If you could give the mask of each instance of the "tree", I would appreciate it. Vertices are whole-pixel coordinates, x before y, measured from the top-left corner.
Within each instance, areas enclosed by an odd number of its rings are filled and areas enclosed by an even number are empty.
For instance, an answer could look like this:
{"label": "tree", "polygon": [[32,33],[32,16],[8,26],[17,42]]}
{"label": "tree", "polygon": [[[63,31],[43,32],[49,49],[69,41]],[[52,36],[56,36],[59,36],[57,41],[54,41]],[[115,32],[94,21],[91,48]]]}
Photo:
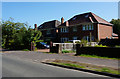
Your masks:
{"label": "tree", "polygon": [[[24,23],[19,23],[18,21],[17,23],[13,22],[13,19],[11,18],[9,20],[6,21],[2,21],[2,46],[3,48],[7,48],[10,49],[13,48],[16,42],[17,37],[19,37],[19,35],[18,35],[20,31],[21,28],[25,28],[25,24]],[[17,36],[18,35],[18,36]]]}
{"label": "tree", "polygon": [[8,49],[30,49],[31,42],[34,42],[36,46],[36,42],[38,42],[39,41],[41,36],[41,32],[36,30],[34,30],[31,28],[29,27],[28,29],[28,25],[25,23],[16,22],[16,23],[12,21],[14,20],[10,18],[8,21],[3,21],[2,24],[2,47]]}
{"label": "tree", "polygon": [[120,35],[120,19],[113,19],[109,22],[113,24],[113,32],[119,35]]}
{"label": "tree", "polygon": [[[36,45],[37,44],[35,43],[40,42],[40,38],[42,34],[40,31],[31,29],[32,28],[29,28],[25,35],[25,37],[23,38],[26,38],[22,40],[25,40],[23,41],[25,45],[25,47],[27,47],[27,49],[30,49],[31,45],[31,42],[34,43],[35,47]],[[27,45],[28,46],[26,46],[26,45]]]}

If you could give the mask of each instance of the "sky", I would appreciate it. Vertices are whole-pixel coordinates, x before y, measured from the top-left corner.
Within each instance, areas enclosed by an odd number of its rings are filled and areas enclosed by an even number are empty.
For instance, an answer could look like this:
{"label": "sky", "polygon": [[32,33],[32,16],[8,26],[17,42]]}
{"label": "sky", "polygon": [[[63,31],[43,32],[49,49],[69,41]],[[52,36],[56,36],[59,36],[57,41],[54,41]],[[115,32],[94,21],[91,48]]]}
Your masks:
{"label": "sky", "polygon": [[2,2],[2,19],[4,20],[8,20],[10,16],[11,17],[13,18],[15,22],[20,22],[25,23],[27,22],[29,26],[32,26],[30,27],[34,28],[34,24],[37,24],[38,26],[43,23],[49,21],[54,20],[58,20],[60,21],[62,16],[65,20],[65,21],[68,20],[74,16],[80,14],[88,12],[92,12],[97,15],[106,20],[109,22],[113,19],[117,19],[118,17],[118,2]]}

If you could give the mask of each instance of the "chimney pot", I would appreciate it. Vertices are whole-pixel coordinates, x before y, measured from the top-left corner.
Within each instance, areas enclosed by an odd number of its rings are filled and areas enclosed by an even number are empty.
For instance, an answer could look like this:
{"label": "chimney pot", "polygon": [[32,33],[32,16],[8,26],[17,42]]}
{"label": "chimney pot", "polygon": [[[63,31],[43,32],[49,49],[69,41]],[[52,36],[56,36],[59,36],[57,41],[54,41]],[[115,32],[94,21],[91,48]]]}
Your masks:
{"label": "chimney pot", "polygon": [[65,23],[64,22],[64,18],[62,16],[61,20],[61,24]]}
{"label": "chimney pot", "polygon": [[69,26],[69,22],[67,20],[66,22],[66,26]]}
{"label": "chimney pot", "polygon": [[36,31],[37,29],[37,24],[34,24],[34,27]]}

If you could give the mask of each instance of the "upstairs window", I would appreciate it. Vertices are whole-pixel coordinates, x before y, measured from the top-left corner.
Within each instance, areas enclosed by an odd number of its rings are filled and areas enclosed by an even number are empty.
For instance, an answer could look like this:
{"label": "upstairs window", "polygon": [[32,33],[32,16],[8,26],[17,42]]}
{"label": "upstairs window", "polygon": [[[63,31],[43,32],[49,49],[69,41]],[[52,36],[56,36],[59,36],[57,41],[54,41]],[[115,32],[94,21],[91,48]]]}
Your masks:
{"label": "upstairs window", "polygon": [[85,30],[85,25],[83,25],[83,30]]}
{"label": "upstairs window", "polygon": [[68,32],[68,28],[64,27],[65,28],[61,28],[61,32],[66,33],[64,32]]}
{"label": "upstairs window", "polygon": [[46,35],[51,34],[51,31],[49,30],[48,29],[46,34],[48,34]]}
{"label": "upstairs window", "polygon": [[94,30],[94,28],[92,24],[91,26],[91,30]]}
{"label": "upstairs window", "polygon": [[83,32],[85,30],[94,30],[93,24],[86,24],[88,25],[83,25],[82,28]]}
{"label": "upstairs window", "polygon": [[86,25],[86,30],[90,30],[88,28],[88,25]]}
{"label": "upstairs window", "polygon": [[77,27],[73,27],[73,32],[77,32]]}
{"label": "upstairs window", "polygon": [[89,26],[89,30],[92,30],[92,28],[90,24]]}

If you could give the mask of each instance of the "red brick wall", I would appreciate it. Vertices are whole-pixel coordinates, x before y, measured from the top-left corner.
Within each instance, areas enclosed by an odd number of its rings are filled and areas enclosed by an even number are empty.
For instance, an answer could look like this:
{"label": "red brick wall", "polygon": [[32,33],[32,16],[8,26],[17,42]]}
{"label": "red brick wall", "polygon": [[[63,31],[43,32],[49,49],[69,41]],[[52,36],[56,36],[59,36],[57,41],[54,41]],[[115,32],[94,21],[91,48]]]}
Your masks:
{"label": "red brick wall", "polygon": [[70,26],[69,28],[69,32],[67,33],[61,33],[59,28],[58,38],[60,43],[60,38],[63,37],[61,38],[66,37],[70,39],[68,40],[72,40],[74,36],[77,36],[78,40],[80,40],[85,36],[89,36],[91,31],[92,36],[94,36],[96,42],[97,38],[98,40],[97,29],[97,24],[93,24],[94,30],[87,30],[83,31],[82,29],[82,25],[78,25],[77,28],[77,32],[73,32],[73,27],[75,26]]}
{"label": "red brick wall", "polygon": [[101,24],[99,24],[99,33],[98,31],[99,35],[99,41],[101,39],[105,39],[107,36],[108,38],[112,37],[112,26],[105,25]]}

